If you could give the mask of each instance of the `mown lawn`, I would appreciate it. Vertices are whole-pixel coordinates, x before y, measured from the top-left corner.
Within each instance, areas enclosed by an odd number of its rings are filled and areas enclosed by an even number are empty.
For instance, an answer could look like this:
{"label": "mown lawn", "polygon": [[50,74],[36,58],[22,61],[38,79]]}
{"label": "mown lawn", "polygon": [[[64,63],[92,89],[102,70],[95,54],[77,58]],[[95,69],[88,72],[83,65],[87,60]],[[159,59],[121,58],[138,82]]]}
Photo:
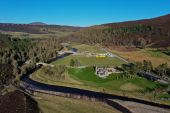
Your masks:
{"label": "mown lawn", "polygon": [[125,63],[126,62],[124,62],[121,60],[117,58],[110,58],[108,57],[104,58],[88,57],[80,56],[72,55],[67,57],[66,57],[62,59],[60,59],[52,63],[52,64],[57,65],[65,65],[69,66],[70,64],[70,60],[73,59],[77,59],[81,64],[82,65],[95,66],[93,65],[102,66],[119,66]]}
{"label": "mown lawn", "polygon": [[75,68],[71,68],[69,69],[69,73],[71,76],[72,77],[76,79],[78,79],[82,81],[88,81],[96,83],[102,83],[111,81],[117,79],[115,78],[121,74],[111,74],[113,75],[106,77],[108,78],[103,79],[99,77],[96,75],[95,76],[95,72],[93,68],[91,67],[87,68],[79,69]]}
{"label": "mown lawn", "polygon": [[138,77],[128,78],[123,78],[122,79],[121,74],[113,74],[108,77],[104,79],[97,76],[95,73],[94,69],[89,67],[90,68],[85,68],[81,69],[71,68],[69,69],[69,73],[73,79],[77,80],[89,85],[101,87],[112,90],[129,91],[141,91],[139,92],[151,91],[151,90],[163,87],[165,86],[158,83],[147,80],[143,78]]}

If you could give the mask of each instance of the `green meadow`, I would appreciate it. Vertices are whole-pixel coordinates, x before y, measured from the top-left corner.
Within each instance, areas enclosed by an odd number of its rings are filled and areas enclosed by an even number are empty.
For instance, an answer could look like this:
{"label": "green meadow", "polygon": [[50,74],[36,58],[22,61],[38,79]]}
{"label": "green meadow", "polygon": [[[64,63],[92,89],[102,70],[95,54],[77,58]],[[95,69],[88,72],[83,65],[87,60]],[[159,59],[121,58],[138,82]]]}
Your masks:
{"label": "green meadow", "polygon": [[69,66],[70,64],[70,60],[73,59],[75,60],[76,58],[80,63],[81,65],[96,66],[94,65],[99,66],[122,66],[120,65],[124,63],[124,62],[117,58],[110,58],[108,57],[104,58],[88,57],[82,56],[72,55],[67,57],[66,57],[62,59],[60,59],[52,63],[52,64],[57,65],[65,65]]}

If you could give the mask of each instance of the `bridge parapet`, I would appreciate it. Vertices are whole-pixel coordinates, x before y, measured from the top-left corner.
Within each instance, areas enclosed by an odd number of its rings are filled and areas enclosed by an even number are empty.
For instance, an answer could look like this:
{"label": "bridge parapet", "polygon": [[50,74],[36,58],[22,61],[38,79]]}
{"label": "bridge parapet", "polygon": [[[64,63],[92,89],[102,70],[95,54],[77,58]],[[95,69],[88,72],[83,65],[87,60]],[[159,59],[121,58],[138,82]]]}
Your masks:
{"label": "bridge parapet", "polygon": [[54,65],[41,62],[37,63],[36,62],[36,66],[41,66],[39,65],[46,66],[54,67]]}

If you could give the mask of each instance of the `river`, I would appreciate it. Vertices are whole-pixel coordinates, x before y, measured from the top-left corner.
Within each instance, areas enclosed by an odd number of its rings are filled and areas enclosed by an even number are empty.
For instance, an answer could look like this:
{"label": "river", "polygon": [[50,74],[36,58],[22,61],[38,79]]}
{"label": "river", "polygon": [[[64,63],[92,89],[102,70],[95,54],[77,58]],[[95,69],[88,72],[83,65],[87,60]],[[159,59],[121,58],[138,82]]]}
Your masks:
{"label": "river", "polygon": [[[84,96],[100,99],[100,100],[107,99],[117,99],[127,101],[136,102],[148,105],[164,108],[166,108],[170,109],[170,105],[166,105],[152,102],[138,99],[134,98],[128,98],[130,97],[116,95],[110,94],[99,92],[92,91],[81,89],[69,87],[61,86],[51,85],[38,82],[31,79],[30,77],[32,74],[33,73],[39,69],[41,68],[35,68],[35,69],[31,71],[28,75],[24,75],[22,79],[20,80],[25,83],[34,90],[41,90],[48,91],[59,92],[63,93],[79,95]],[[64,55],[57,57],[59,58],[53,59],[50,61],[48,62],[50,62],[67,57],[68,56],[72,54],[64,54]],[[28,86],[23,87],[26,89]]]}

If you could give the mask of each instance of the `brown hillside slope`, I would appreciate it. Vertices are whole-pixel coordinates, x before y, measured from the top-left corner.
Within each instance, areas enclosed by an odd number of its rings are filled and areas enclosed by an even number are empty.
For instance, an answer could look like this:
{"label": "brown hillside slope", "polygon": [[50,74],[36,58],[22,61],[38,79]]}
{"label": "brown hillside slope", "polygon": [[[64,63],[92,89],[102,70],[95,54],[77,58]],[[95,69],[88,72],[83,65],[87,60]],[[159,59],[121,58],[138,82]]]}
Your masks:
{"label": "brown hillside slope", "polygon": [[15,91],[15,92],[10,93],[6,95],[0,97],[0,113],[39,113],[39,108],[38,110],[37,104],[34,100],[27,96],[23,93],[19,91]]}
{"label": "brown hillside slope", "polygon": [[167,16],[162,16],[157,18],[141,20],[124,22],[116,23],[105,24],[97,26],[93,26],[85,29],[83,29],[74,34],[69,37],[71,40],[78,41],[84,43],[93,44],[98,43],[107,46],[111,46],[115,45],[120,46],[130,46],[141,47],[145,46],[154,47],[165,47],[170,46],[170,15],[165,15]]}
{"label": "brown hillside slope", "polygon": [[167,15],[158,17],[150,19],[138,20],[134,21],[130,21],[124,22],[116,23],[102,24],[107,26],[108,26],[108,25],[113,27],[117,27],[115,26],[120,27],[127,26],[133,24],[144,24],[148,25],[159,26],[164,28],[164,26],[162,25],[169,26],[170,28],[170,14]]}

